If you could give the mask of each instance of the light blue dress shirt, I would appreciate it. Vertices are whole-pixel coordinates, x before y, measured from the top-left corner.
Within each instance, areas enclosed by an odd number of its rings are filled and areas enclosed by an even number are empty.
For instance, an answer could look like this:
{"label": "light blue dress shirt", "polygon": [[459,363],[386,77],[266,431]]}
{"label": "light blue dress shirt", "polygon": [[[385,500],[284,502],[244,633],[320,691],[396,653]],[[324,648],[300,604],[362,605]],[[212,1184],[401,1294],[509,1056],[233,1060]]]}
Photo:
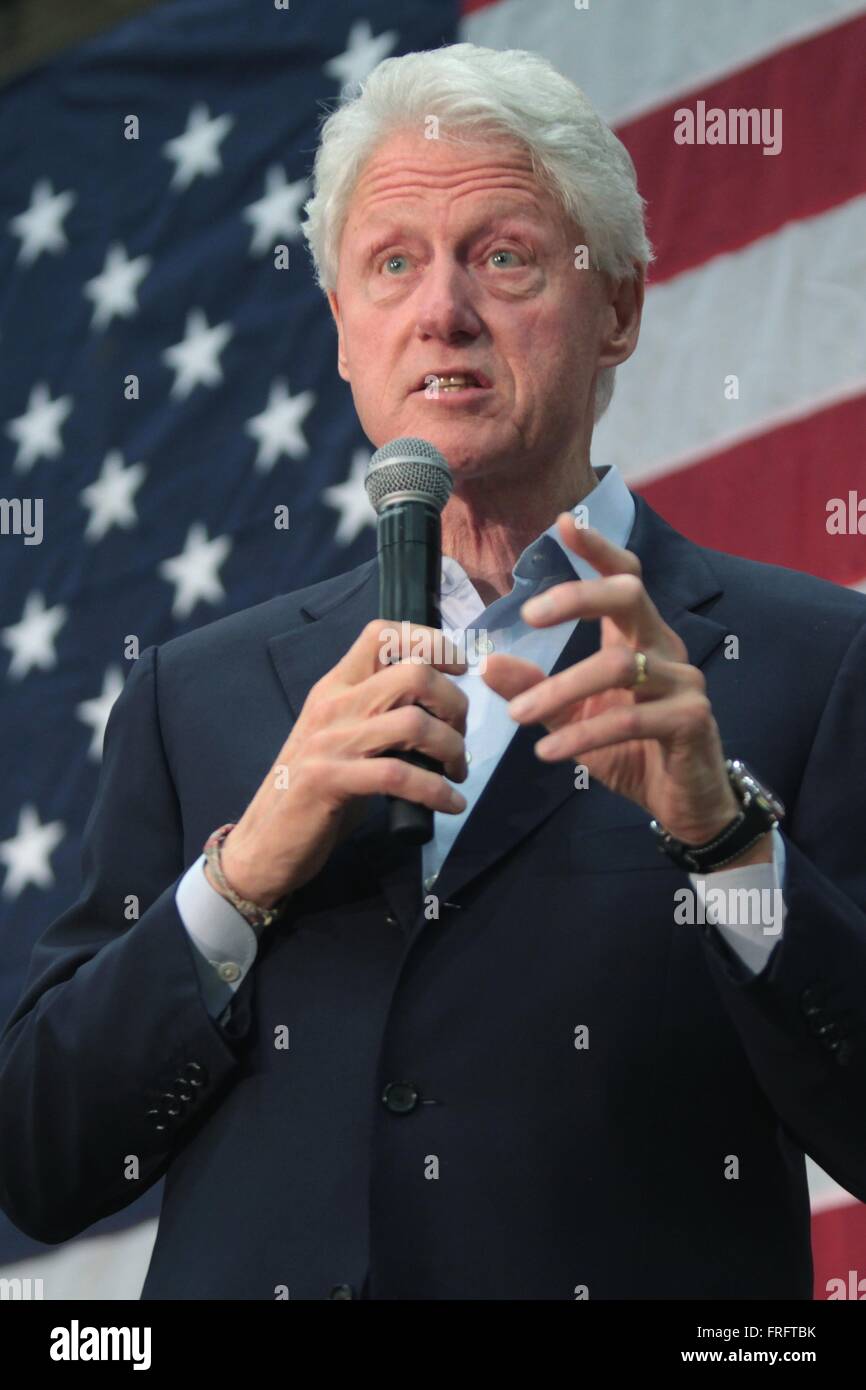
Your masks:
{"label": "light blue dress shirt", "polygon": [[[522,552],[513,569],[513,589],[486,607],[457,559],[443,555],[441,575],[442,628],[457,640],[465,637],[469,651],[509,653],[532,662],[549,674],[576,626],[576,619],[539,630],[523,622],[519,610],[526,600],[554,584],[576,578],[597,578],[597,573],[583,558],[564,547],[554,523]],[[214,1018],[222,1015],[256,958],[258,935],[240,913],[212,887],[204,874],[204,854],[192,864],[178,884],[176,898],[179,914],[193,943],[206,1006]],[[422,848],[424,892],[434,893],[437,874],[519,725],[507,713],[507,702],[488,687],[481,676],[482,662],[470,657],[467,674],[449,677],[468,695],[466,738],[468,777],[459,787],[468,805],[459,815],[434,812],[433,838]],[[598,484],[580,503],[583,524],[588,524],[623,548],[634,524],[634,499],[615,466],[597,471]],[[784,909],[771,935],[759,922],[736,925],[718,921],[712,898],[706,901],[707,880],[690,874],[697,901],[706,909],[706,917],[750,971],[759,972],[766,964],[784,929]],[[785,852],[782,836],[773,830],[773,862],[715,872],[709,881],[713,890],[778,890],[784,882]]]}

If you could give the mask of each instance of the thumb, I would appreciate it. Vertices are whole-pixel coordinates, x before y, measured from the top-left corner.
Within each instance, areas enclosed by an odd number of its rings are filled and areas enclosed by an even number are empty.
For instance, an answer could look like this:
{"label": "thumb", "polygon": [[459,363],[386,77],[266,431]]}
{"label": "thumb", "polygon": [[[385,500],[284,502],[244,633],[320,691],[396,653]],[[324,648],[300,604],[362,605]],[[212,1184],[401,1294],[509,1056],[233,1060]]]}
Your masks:
{"label": "thumb", "polygon": [[534,663],[507,654],[494,654],[487,658],[485,668],[480,674],[487,685],[504,699],[509,700],[538,684],[545,679],[544,672]]}

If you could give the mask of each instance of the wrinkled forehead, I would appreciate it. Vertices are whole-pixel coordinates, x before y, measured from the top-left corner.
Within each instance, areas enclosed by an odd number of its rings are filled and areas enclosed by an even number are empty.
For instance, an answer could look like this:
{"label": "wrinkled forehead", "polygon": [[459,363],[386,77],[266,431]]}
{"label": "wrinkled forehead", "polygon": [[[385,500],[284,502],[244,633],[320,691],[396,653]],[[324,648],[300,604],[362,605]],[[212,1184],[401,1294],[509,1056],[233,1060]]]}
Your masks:
{"label": "wrinkled forehead", "polygon": [[516,215],[541,220],[564,215],[545,183],[536,173],[529,150],[520,142],[508,136],[450,136],[446,133],[432,140],[417,130],[404,130],[388,135],[368,157],[349,197],[344,228],[354,239],[366,230],[404,216],[417,217],[445,207],[460,215],[483,209],[487,217]]}

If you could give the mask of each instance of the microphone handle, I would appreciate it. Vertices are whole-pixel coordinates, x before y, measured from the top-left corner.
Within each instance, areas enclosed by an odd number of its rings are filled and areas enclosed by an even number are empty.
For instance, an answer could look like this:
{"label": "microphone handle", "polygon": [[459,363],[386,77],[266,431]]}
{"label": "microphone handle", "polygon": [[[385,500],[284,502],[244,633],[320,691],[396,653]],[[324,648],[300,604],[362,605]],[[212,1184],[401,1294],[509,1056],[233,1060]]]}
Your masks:
{"label": "microphone handle", "polygon": [[[441,627],[440,588],[441,554],[441,523],[439,511],[432,505],[419,500],[407,499],[385,507],[379,515],[377,530],[379,569],[379,613],[399,625],[417,623],[436,628]],[[431,808],[402,798],[389,797],[389,833],[404,845],[424,845],[433,836],[433,812]],[[444,765],[425,754],[414,750],[396,751],[390,754],[414,765],[441,773]]]}

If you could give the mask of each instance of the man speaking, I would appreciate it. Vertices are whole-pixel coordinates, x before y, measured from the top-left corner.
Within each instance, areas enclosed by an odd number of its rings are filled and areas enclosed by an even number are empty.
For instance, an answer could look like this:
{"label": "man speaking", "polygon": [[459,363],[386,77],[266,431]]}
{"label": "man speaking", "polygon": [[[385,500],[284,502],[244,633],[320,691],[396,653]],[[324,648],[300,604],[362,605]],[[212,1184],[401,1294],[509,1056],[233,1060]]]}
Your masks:
{"label": "man speaking", "polygon": [[[460,45],[385,61],[324,123],[305,230],[338,333],[338,365],[371,443],[423,439],[448,461],[454,487],[442,514],[441,627],[482,632],[483,671],[452,659],[383,661],[393,614],[380,614],[376,561],[143,651],[109,717],[99,792],[85,831],[82,896],[39,939],[26,989],[0,1045],[0,1205],[32,1237],[62,1242],[167,1177],[146,1299],[412,1299],[809,1298],[812,1290],[805,1152],[866,1201],[866,698],[866,600],[814,578],[704,550],[672,530],[611,470],[591,467],[592,428],[610,398],[615,368],[636,350],[650,248],[628,153],[571,83],[535,55]],[[431,839],[408,846],[388,831],[393,797],[433,811]]]}

